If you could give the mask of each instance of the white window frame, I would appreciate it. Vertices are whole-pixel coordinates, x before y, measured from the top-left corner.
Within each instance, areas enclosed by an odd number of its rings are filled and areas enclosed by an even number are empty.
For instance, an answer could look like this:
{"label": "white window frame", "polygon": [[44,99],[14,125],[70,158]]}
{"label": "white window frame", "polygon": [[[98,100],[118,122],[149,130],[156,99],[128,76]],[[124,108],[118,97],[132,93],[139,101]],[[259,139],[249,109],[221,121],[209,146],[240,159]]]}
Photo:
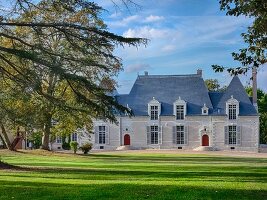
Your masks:
{"label": "white window frame", "polygon": [[79,133],[75,132],[71,134],[71,141],[75,141],[78,142],[78,134]]}
{"label": "white window frame", "polygon": [[[186,107],[187,103],[179,97],[174,103],[173,106],[173,114],[175,115],[175,119],[178,120],[184,120],[187,113],[185,112],[187,112],[187,108]],[[180,119],[178,119],[178,114],[177,116],[178,110],[178,106],[183,106],[183,117]]]}
{"label": "white window frame", "polygon": [[[95,134],[94,138],[95,138],[94,140],[95,144],[105,145],[109,144],[109,135],[110,135],[109,131],[110,129],[108,125],[104,123],[95,123],[94,130],[94,134]],[[100,133],[101,135],[104,134],[105,141],[103,143],[102,139],[100,142]],[[104,130],[100,130],[101,128],[99,127],[105,127]]]}
{"label": "white window frame", "polygon": [[225,145],[234,146],[240,146],[241,144],[241,136],[242,138],[241,126],[239,126],[235,124],[231,124],[229,125],[228,125],[224,127],[225,137]]}
{"label": "white window frame", "polygon": [[[159,117],[161,113],[161,103],[158,101],[153,97],[153,98],[148,104],[148,115],[150,116],[150,120],[154,121],[159,120]],[[154,108],[157,107],[157,109]],[[155,114],[156,113],[158,114]]]}
{"label": "white window frame", "polygon": [[62,137],[59,135],[57,135],[56,138],[56,143],[58,144],[62,144]]}
{"label": "white window frame", "polygon": [[[147,144],[150,145],[158,145],[162,144],[162,126],[161,126],[157,124],[152,124],[154,125],[148,125],[147,128]],[[156,133],[157,137],[157,142],[154,142],[154,140],[152,144],[152,139],[154,133],[154,137]]]}
{"label": "white window frame", "polygon": [[[183,146],[188,144],[188,126],[181,124],[173,126],[173,144],[180,146]],[[178,134],[183,134],[183,140],[180,139],[178,142]]]}
{"label": "white window frame", "polygon": [[106,126],[98,126],[98,143],[101,144],[105,144],[106,142]]}
{"label": "white window frame", "polygon": [[156,125],[154,125],[149,128],[151,128],[150,132],[151,140],[151,144],[159,144],[159,127]]}
{"label": "white window frame", "polygon": [[230,99],[226,102],[226,114],[228,118],[228,120],[237,120],[239,115],[239,103],[235,98],[234,100],[233,94]]}

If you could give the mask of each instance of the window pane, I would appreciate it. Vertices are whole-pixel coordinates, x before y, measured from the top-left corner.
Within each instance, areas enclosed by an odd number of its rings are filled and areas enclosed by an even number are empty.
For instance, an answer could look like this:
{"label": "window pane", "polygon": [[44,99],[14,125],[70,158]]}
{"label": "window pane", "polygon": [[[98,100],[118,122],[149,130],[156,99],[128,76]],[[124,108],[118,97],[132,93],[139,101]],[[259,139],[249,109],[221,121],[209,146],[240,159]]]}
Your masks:
{"label": "window pane", "polygon": [[180,120],[183,119],[184,119],[184,106],[182,105],[177,105],[176,108],[176,119]]}
{"label": "window pane", "polygon": [[184,126],[177,126],[176,129],[177,130],[176,135],[176,143],[179,144],[184,144],[185,143],[184,138],[185,138],[184,133],[185,135],[184,130]]}
{"label": "window pane", "polygon": [[237,132],[236,131],[236,127],[234,124],[233,126],[229,126],[229,144],[235,145],[236,143],[236,138]]}
{"label": "window pane", "polygon": [[151,126],[151,144],[158,144],[158,135],[159,137],[158,132],[158,126]]}
{"label": "window pane", "polygon": [[99,144],[105,144],[105,137],[106,133],[105,135],[106,131],[105,133],[106,129],[105,131],[105,126],[99,126],[99,131],[98,135],[99,139]]}

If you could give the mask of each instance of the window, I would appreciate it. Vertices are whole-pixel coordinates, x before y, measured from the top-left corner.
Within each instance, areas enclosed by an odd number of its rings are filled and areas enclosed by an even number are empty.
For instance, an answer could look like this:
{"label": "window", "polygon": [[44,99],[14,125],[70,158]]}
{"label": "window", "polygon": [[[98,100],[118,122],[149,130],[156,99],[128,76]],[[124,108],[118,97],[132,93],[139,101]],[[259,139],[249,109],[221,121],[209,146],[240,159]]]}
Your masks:
{"label": "window", "polygon": [[61,144],[62,142],[62,137],[61,136],[57,136],[56,139],[56,143]]}
{"label": "window", "polygon": [[159,101],[155,99],[155,97],[153,97],[153,98],[148,104],[148,115],[150,116],[150,120],[159,120],[159,118],[161,111],[161,105]]}
{"label": "window", "polygon": [[151,126],[151,144],[158,144],[159,135],[158,126]]}
{"label": "window", "polygon": [[184,118],[184,105],[176,105],[176,119],[179,120],[183,120]]}
{"label": "window", "polygon": [[72,133],[72,139],[71,137],[72,141],[77,141],[77,133]]}
{"label": "window", "polygon": [[99,139],[98,137],[99,141],[98,139],[99,143],[100,144],[105,144],[106,140],[106,127],[104,126],[99,126],[98,129],[99,127],[98,135]]}
{"label": "window", "polygon": [[233,144],[232,145],[238,144],[237,143],[237,127],[234,125],[230,126],[229,127],[229,132],[228,130],[229,136],[228,135],[229,138],[229,145]]}
{"label": "window", "polygon": [[237,106],[232,104],[228,105],[228,112],[229,114],[228,115],[230,120],[235,120],[237,117]]}
{"label": "window", "polygon": [[241,145],[241,126],[233,125],[227,125],[229,126],[225,126],[225,144],[228,145]]}
{"label": "window", "polygon": [[151,112],[151,116],[150,114],[151,120],[158,120],[158,106],[151,106],[150,110]]}
{"label": "window", "polygon": [[173,126],[173,144],[180,145],[187,145],[188,143],[188,126],[184,125],[175,125],[177,126]]}
{"label": "window", "polygon": [[237,99],[234,99],[233,94],[229,100],[227,100],[226,105],[226,114],[228,115],[228,119],[231,120],[236,120],[239,114],[239,103]]}
{"label": "window", "polygon": [[176,120],[184,120],[186,113],[186,102],[183,100],[182,100],[180,96],[179,97],[173,104],[173,113],[175,116]]}
{"label": "window", "polygon": [[176,144],[185,144],[185,137],[184,126],[176,126]]}

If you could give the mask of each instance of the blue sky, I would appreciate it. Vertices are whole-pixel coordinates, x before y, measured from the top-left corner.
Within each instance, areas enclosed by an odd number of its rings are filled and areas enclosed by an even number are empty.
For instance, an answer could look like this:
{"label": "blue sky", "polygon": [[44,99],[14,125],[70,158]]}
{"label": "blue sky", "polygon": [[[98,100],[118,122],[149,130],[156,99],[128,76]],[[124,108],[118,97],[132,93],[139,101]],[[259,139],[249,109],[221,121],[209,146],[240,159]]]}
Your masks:
{"label": "blue sky", "polygon": [[[123,59],[124,69],[117,78],[119,86],[118,93],[128,93],[130,90],[138,74],[142,74],[147,71],[151,74],[194,74],[198,68],[202,68],[205,79],[212,78],[218,79],[222,86],[229,84],[231,77],[226,73],[214,73],[211,68],[211,64],[218,64],[228,66],[238,66],[239,63],[232,61],[231,53],[245,46],[240,35],[253,20],[243,17],[235,17],[225,16],[224,12],[220,11],[218,0],[145,0],[134,0],[140,7],[137,8],[132,5],[128,10],[118,1],[118,7],[115,7],[111,0],[96,0],[97,3],[107,10],[101,15],[108,26],[109,31],[128,37],[144,37],[150,40],[147,46],[117,48],[115,54]],[[267,91],[267,71],[262,68],[259,72],[258,77],[258,87]],[[244,85],[249,84],[250,73],[246,76],[240,77]]]}

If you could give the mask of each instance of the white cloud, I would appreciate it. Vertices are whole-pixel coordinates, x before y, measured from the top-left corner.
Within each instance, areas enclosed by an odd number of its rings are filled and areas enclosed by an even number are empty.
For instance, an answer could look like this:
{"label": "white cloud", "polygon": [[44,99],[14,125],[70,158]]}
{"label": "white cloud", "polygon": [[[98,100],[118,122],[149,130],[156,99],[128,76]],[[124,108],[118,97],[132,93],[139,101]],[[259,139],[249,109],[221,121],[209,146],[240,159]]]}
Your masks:
{"label": "white cloud", "polygon": [[164,17],[162,16],[149,15],[151,16],[146,17],[144,21],[145,22],[149,23],[152,22],[156,22],[164,20]]}
{"label": "white cloud", "polygon": [[110,27],[125,27],[132,23],[133,23],[140,20],[141,17],[138,15],[134,15],[126,17],[121,20],[107,22]]}
{"label": "white cloud", "polygon": [[123,34],[124,37],[139,37],[151,39],[162,38],[166,37],[168,33],[168,30],[164,29],[158,29],[147,26],[142,26],[144,27],[140,27],[133,29],[131,28],[129,29],[125,32]]}
{"label": "white cloud", "polygon": [[113,13],[108,17],[114,19],[119,17],[123,15],[122,14],[121,12],[115,12]]}
{"label": "white cloud", "polygon": [[138,64],[133,64],[126,67],[125,70],[126,73],[130,73],[143,71],[149,69],[150,69],[150,65],[142,63],[136,63]]}
{"label": "white cloud", "polygon": [[171,52],[175,50],[176,50],[176,45],[167,45],[162,47],[162,51],[167,52]]}

